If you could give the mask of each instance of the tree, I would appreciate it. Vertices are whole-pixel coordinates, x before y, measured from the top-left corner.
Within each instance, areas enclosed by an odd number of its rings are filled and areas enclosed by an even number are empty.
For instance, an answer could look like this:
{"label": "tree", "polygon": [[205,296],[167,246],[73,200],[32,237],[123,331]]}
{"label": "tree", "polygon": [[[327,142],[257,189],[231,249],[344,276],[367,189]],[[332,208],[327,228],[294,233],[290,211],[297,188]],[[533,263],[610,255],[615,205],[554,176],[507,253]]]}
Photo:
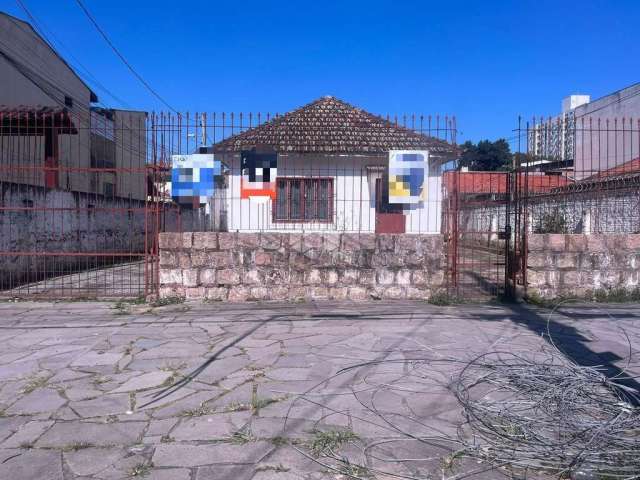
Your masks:
{"label": "tree", "polygon": [[460,167],[467,167],[473,171],[486,171],[507,170],[511,165],[512,157],[509,145],[505,139],[500,139],[493,142],[486,140],[479,141],[476,145],[469,141],[465,142],[462,146],[462,154],[459,163]]}

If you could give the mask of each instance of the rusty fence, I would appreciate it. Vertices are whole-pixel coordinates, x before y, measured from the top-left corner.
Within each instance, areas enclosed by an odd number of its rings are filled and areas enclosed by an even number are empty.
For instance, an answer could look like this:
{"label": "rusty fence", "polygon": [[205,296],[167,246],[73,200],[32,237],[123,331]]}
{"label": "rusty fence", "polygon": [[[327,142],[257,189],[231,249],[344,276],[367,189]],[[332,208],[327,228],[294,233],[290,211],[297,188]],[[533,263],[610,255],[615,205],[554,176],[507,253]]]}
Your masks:
{"label": "rusty fence", "polygon": [[[255,204],[242,197],[239,187],[242,175],[239,152],[216,152],[217,144],[261,125],[279,123],[281,114],[186,113],[182,114],[151,113],[94,108],[0,108],[0,298],[129,298],[157,294],[159,265],[158,236],[161,231],[306,231],[439,233],[441,228],[441,184],[438,172],[445,159],[434,156],[425,180],[429,196],[425,208],[419,213],[390,204],[387,177],[388,153],[369,149],[367,144],[355,146],[352,153],[328,154],[307,152],[294,159],[293,150],[278,157],[278,200]],[[216,179],[214,194],[203,203],[177,204],[171,193],[171,172],[174,156],[211,152],[224,163],[223,177]],[[393,129],[440,141],[440,145],[456,145],[456,126],[454,117],[408,115],[378,117],[382,129]]]}
{"label": "rusty fence", "polygon": [[[532,235],[540,234],[591,235],[623,234],[640,234],[640,119],[579,117],[569,114],[554,119],[533,119],[528,122],[520,120],[511,140],[513,154],[511,164],[504,166],[503,171],[485,172],[456,170],[444,174],[443,231],[447,236],[447,279],[452,292],[461,297],[487,295],[514,294],[518,289],[527,292],[528,242]],[[592,266],[577,266],[588,271]]]}

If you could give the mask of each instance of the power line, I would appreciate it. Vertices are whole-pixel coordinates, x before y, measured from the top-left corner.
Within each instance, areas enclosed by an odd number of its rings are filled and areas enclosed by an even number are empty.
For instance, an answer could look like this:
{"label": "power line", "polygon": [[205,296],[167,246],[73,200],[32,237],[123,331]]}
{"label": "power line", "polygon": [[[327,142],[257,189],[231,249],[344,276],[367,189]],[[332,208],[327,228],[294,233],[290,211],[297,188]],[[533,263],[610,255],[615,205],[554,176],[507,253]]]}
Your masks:
{"label": "power line", "polygon": [[[131,106],[108,89],[99,81],[95,75],[75,57],[70,49],[50,30],[45,28],[43,23],[38,21],[30,11],[22,0],[15,0],[29,18],[33,25],[33,27],[48,45],[51,49],[55,51],[54,42],[46,35],[45,30],[49,32],[52,37],[56,39],[56,43],[63,47],[74,60],[77,65],[79,70],[83,70],[86,73],[85,80],[93,83],[101,90],[126,108],[131,109]],[[9,18],[11,22],[23,31],[24,31],[23,27],[13,20],[14,19]],[[106,108],[105,104],[101,102],[100,103]]]}
{"label": "power line", "polygon": [[133,67],[120,52],[111,41],[105,32],[100,26],[84,5],[81,0],[76,0],[76,2],[93,25],[114,52],[121,60],[138,80],[157,98],[168,108],[175,113],[179,113],[153,89],[150,85]]}

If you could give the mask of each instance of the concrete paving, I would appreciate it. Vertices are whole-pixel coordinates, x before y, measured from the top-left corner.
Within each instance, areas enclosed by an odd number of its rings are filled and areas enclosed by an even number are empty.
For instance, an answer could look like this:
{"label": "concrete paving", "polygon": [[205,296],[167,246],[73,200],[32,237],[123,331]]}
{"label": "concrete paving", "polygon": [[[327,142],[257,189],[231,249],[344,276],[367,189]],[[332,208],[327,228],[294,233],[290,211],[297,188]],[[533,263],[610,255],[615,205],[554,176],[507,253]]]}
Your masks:
{"label": "concrete paving", "polygon": [[462,409],[447,387],[468,359],[487,351],[507,350],[524,354],[551,347],[546,332],[576,362],[607,365],[611,370],[622,367],[629,352],[637,356],[640,343],[640,308],[636,306],[565,306],[555,313],[516,305],[467,305],[439,307],[409,302],[270,304],[178,304],[159,307],[92,302],[58,303],[34,302],[0,302],[0,479],[109,479],[142,478],[157,480],[284,480],[358,478],[456,478],[466,473],[473,479],[509,478],[507,473],[470,459],[452,457]]}

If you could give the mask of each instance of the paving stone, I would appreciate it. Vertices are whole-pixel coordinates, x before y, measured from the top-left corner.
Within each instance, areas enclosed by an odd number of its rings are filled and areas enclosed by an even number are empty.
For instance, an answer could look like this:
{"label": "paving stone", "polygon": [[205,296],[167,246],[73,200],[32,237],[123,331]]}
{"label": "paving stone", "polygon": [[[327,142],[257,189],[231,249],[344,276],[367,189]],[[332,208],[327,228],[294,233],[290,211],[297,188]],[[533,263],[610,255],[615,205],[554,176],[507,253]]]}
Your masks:
{"label": "paving stone", "polygon": [[100,446],[123,445],[131,445],[137,442],[141,435],[146,425],[144,422],[124,422],[107,424],[76,421],[69,422],[59,422],[52,426],[36,443],[36,447],[60,448],[79,443]]}
{"label": "paving stone", "polygon": [[23,397],[6,410],[6,414],[30,414],[42,412],[51,412],[56,410],[67,402],[57,391],[47,388],[39,388]]}
{"label": "paving stone", "polygon": [[162,444],[157,446],[153,456],[153,465],[160,466],[193,467],[216,464],[252,464],[261,460],[273,447],[269,442],[259,441],[240,445],[224,443],[209,445],[194,445]]}
{"label": "paving stone", "polygon": [[111,393],[127,392],[148,389],[162,385],[172,374],[166,371],[158,371],[154,372],[151,372],[132,378],[124,383],[123,385],[110,392]]}
{"label": "paving stone", "polygon": [[74,451],[64,452],[64,459],[71,470],[76,475],[89,476],[101,472],[127,455],[127,451],[119,447],[110,447],[106,448],[84,448]]}
{"label": "paving stone", "polygon": [[87,418],[111,415],[120,414],[124,413],[130,409],[130,399],[128,394],[111,394],[103,395],[94,399],[75,402],[70,402],[69,406],[83,418]]}
{"label": "paving stone", "polygon": [[[148,475],[143,478],[146,480],[190,480],[191,476],[190,470],[186,469],[169,468],[167,469],[158,469],[154,468]],[[222,480],[222,476],[218,478]]]}
{"label": "paving stone", "polygon": [[62,461],[61,452],[53,450],[14,450],[12,455],[3,454],[4,459],[0,463],[0,478],[10,480],[63,480]]}
{"label": "paving stone", "polygon": [[71,363],[71,366],[105,366],[116,365],[123,355],[120,353],[102,353],[94,351],[91,351],[80,356]]}
{"label": "paving stone", "polygon": [[198,468],[196,475],[195,480],[250,480],[255,473],[253,465],[218,465],[214,466],[207,466]]}
{"label": "paving stone", "polygon": [[0,448],[17,448],[24,444],[32,444],[50,427],[54,424],[54,421],[32,421],[23,425],[10,437],[0,445]]}
{"label": "paving stone", "polygon": [[177,441],[203,441],[228,438],[241,429],[249,420],[251,416],[251,411],[240,411],[242,412],[223,413],[192,418],[184,418],[178,426],[171,431],[171,436]]}

